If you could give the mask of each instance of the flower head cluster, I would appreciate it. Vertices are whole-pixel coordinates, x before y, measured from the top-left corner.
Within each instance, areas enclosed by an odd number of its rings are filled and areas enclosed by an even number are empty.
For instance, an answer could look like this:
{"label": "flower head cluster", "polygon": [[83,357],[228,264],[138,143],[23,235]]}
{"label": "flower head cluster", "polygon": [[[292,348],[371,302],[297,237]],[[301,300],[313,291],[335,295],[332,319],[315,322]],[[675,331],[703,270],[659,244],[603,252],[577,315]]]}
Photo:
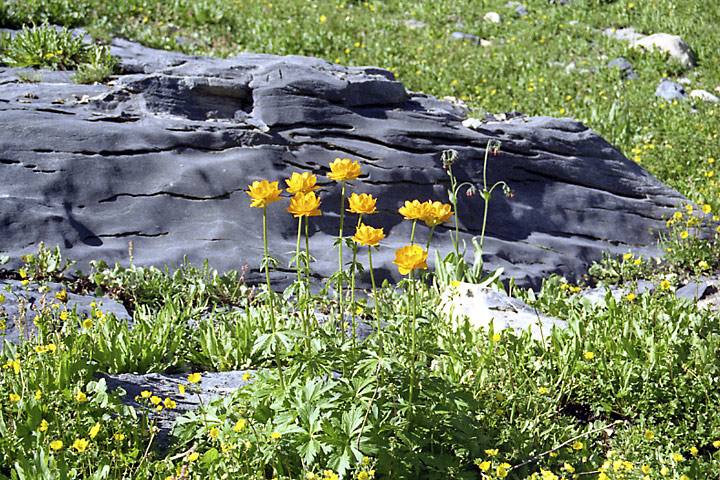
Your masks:
{"label": "flower head cluster", "polygon": [[417,200],[406,201],[405,205],[398,210],[401,215],[409,220],[419,220],[423,221],[429,226],[435,226],[448,221],[453,214],[451,209],[451,205],[436,201],[435,202],[429,201],[421,203]]}
{"label": "flower head cluster", "polygon": [[320,216],[322,213],[319,209],[321,202],[314,192],[311,191],[307,193],[298,192],[291,200],[290,205],[286,210],[291,213],[296,217]]}
{"label": "flower head cluster", "polygon": [[371,194],[361,194],[353,193],[349,198],[349,212],[359,214],[372,214],[377,212],[376,205],[377,199],[373,198]]}
{"label": "flower head cluster", "polygon": [[336,181],[342,181],[355,180],[363,173],[360,169],[360,165],[355,161],[346,158],[342,159],[338,158],[330,164],[331,173],[327,174],[329,178]]}
{"label": "flower head cluster", "polygon": [[395,253],[396,258],[393,264],[398,266],[400,274],[404,275],[408,274],[417,269],[427,269],[427,265],[426,261],[428,254],[419,245],[410,245],[397,250]]}
{"label": "flower head cluster", "polygon": [[362,224],[357,227],[356,234],[351,238],[360,245],[376,246],[385,236],[382,228],[375,228]]}
{"label": "flower head cluster", "polygon": [[280,200],[279,194],[280,196],[281,191],[278,187],[278,182],[273,182],[271,183],[266,180],[255,181],[250,185],[248,186],[249,190],[248,193],[252,199],[251,207],[264,207],[273,202]]}
{"label": "flower head cluster", "polygon": [[316,185],[317,180],[316,176],[308,172],[298,173],[294,172],[291,177],[292,178],[285,180],[288,186],[287,191],[292,194],[312,192],[320,187]]}

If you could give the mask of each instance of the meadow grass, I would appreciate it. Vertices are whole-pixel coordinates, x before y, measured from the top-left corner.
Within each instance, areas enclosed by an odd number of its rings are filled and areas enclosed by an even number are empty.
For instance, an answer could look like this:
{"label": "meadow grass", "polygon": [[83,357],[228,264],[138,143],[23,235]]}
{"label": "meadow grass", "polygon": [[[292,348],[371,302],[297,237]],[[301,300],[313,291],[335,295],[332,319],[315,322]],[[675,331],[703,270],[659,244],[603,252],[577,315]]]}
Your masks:
{"label": "meadow grass", "polygon": [[[684,276],[715,272],[719,264],[715,239],[703,240],[698,212],[679,205],[681,215],[668,220],[663,263],[629,255],[604,260],[593,268],[593,280],[601,285],[651,278],[658,286],[653,293],[636,294],[630,289],[595,304],[579,295],[581,288],[554,276],[546,279],[540,292],[509,290],[545,313],[567,320],[570,327],[538,342],[522,332],[479,330],[438,315],[439,294],[470,270],[449,254],[441,276],[422,272],[422,261],[397,260],[410,269],[407,281],[377,287],[374,304],[343,297],[346,312],[336,321],[318,322],[316,312],[337,312],[343,303],[328,296],[311,296],[301,277],[285,295],[243,284],[241,274],[185,265],[174,272],[154,268],[109,266],[99,261],[90,275],[72,283],[59,250],[39,249],[19,272],[4,272],[28,289],[59,279],[70,291],[91,290],[125,300],[135,313],[133,329],[95,305],[91,316],[83,318],[67,306],[64,295],[50,295],[19,322],[37,324],[40,333],[15,346],[6,343],[0,358],[0,478],[397,478],[544,478],[704,479],[720,473],[720,389],[720,328],[717,315],[673,294]],[[133,1],[3,0],[0,4],[0,25],[17,27],[45,22],[87,28],[100,42],[119,35],[153,46],[196,54],[229,56],[244,52],[312,55],[348,65],[375,65],[391,69],[410,90],[464,99],[477,113],[511,111],[578,118],[709,213],[720,209],[714,166],[719,159],[716,106],[699,101],[667,102],[652,96],[661,78],[689,77],[693,87],[711,91],[720,84],[720,39],[714,32],[720,16],[712,1],[596,2],[578,0],[565,7],[543,1],[527,2],[528,16],[516,17],[505,1],[387,2]],[[156,414],[194,391],[203,371],[257,368],[250,386],[181,418],[169,453],[155,450]],[[185,389],[174,398],[143,392],[140,411],[123,405],[95,373],[166,371],[188,373]],[[663,32],[681,35],[698,53],[699,65],[689,72],[662,55],[639,52],[599,33],[605,27],[633,27],[646,34]],[[354,319],[387,326],[360,345],[351,333]],[[628,82],[606,64],[619,55],[631,60],[639,77]],[[453,30],[474,34],[493,43],[487,48],[450,38]],[[501,26],[482,21],[490,9],[505,17]],[[335,280],[350,285],[348,272],[339,272]],[[297,267],[303,265],[299,229]],[[4,39],[0,51],[6,59],[10,43]],[[411,19],[426,23],[414,28],[404,22]],[[0,303],[15,295],[4,290]]]}

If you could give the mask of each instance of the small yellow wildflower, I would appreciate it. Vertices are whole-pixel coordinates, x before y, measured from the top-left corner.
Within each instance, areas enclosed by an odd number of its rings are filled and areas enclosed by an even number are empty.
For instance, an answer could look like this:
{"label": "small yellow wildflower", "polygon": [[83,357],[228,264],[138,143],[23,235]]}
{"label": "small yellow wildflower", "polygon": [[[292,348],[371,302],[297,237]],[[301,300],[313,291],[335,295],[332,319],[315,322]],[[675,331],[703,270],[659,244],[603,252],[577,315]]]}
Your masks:
{"label": "small yellow wildflower", "polygon": [[233,428],[233,431],[238,432],[242,431],[245,427],[246,423],[246,419],[242,418],[238,420]]}
{"label": "small yellow wildflower", "polygon": [[164,406],[169,409],[173,409],[176,408],[176,402],[168,397],[166,397],[163,402]]}
{"label": "small yellow wildflower", "polygon": [[635,300],[636,299],[636,295],[633,293],[631,293],[626,296],[626,299],[631,302]]}
{"label": "small yellow wildflower", "polygon": [[35,399],[37,400],[41,399],[42,395],[42,391],[38,389],[35,393],[34,396]]}
{"label": "small yellow wildflower", "polygon": [[492,338],[493,342],[498,343],[496,342],[500,342],[501,338],[501,335],[499,333],[495,333]]}
{"label": "small yellow wildflower", "polygon": [[56,451],[61,449],[63,446],[63,442],[60,440],[56,440],[50,443],[50,447],[51,449]]}
{"label": "small yellow wildflower", "polygon": [[396,258],[392,263],[398,266],[401,275],[406,275],[417,269],[428,269],[426,261],[428,254],[418,245],[410,245],[397,250],[395,253]]}
{"label": "small yellow wildflower", "polygon": [[673,461],[678,462],[680,462],[684,460],[684,457],[679,453],[674,453],[672,456]]}
{"label": "small yellow wildflower", "polygon": [[218,437],[220,432],[219,431],[217,428],[213,427],[209,432],[210,437],[212,438],[216,438]]}
{"label": "small yellow wildflower", "polygon": [[87,397],[85,393],[81,391],[79,392],[77,392],[75,396],[75,400],[82,403],[83,402],[87,401]]}
{"label": "small yellow wildflower", "polygon": [[252,197],[251,207],[264,207],[271,203],[281,200],[280,195],[281,191],[278,187],[278,181],[270,183],[266,180],[261,181],[255,181],[247,187],[249,188],[248,195]]}
{"label": "small yellow wildflower", "polygon": [[193,462],[197,460],[199,457],[199,453],[197,452],[193,452],[188,456],[188,460],[189,462]]}
{"label": "small yellow wildflower", "polygon": [[39,428],[40,432],[44,432],[48,430],[49,427],[49,423],[44,419],[43,420],[42,418],[41,423]]}
{"label": "small yellow wildflower", "polygon": [[584,355],[583,355],[586,360],[592,360],[594,357],[594,352],[590,351],[586,352],[585,351]]}
{"label": "small yellow wildflower", "polygon": [[503,478],[507,477],[508,473],[508,468],[511,466],[507,463],[501,463],[496,469],[496,473],[499,478]]}
{"label": "small yellow wildflower", "polygon": [[696,454],[700,451],[694,446],[693,445],[690,449],[690,453],[693,455],[698,455]]}
{"label": "small yellow wildflower", "polygon": [[199,373],[193,373],[188,376],[188,382],[192,384],[198,383],[199,382],[201,378],[201,374]]}
{"label": "small yellow wildflower", "polygon": [[83,320],[82,324],[84,328],[89,329],[93,326],[93,322],[91,318],[86,318],[88,319]]}
{"label": "small yellow wildflower", "polygon": [[336,158],[330,165],[331,173],[327,174],[329,178],[336,181],[356,180],[362,173],[360,169],[360,165],[355,161],[345,158],[344,159]]}
{"label": "small yellow wildflower", "polygon": [[179,393],[184,396],[186,387],[184,385],[180,384],[178,386]]}
{"label": "small yellow wildflower", "polygon": [[720,440],[716,440],[712,442],[713,447],[718,448],[720,448]]}
{"label": "small yellow wildflower", "polygon": [[667,280],[662,280],[660,284],[661,289],[664,290],[669,290],[671,287],[670,282]]}
{"label": "small yellow wildflower", "polygon": [[75,448],[78,452],[82,452],[86,451],[89,444],[88,440],[82,439],[76,439],[73,443],[72,447]]}
{"label": "small yellow wildflower", "polygon": [[572,446],[573,450],[574,450],[578,451],[583,449],[584,447],[584,446],[583,442],[579,441],[576,441]]}
{"label": "small yellow wildflower", "polygon": [[100,430],[100,425],[101,424],[97,423],[90,429],[89,434],[90,438],[93,439],[96,437]]}
{"label": "small yellow wildflower", "polygon": [[246,372],[243,374],[242,381],[246,382],[250,380],[252,375],[251,374],[250,372]]}
{"label": "small yellow wildflower", "polygon": [[119,442],[121,442],[125,439],[125,435],[122,433],[117,433],[114,435],[114,439]]}
{"label": "small yellow wildflower", "polygon": [[273,432],[270,434],[270,438],[274,440],[276,440],[280,438],[281,436],[281,434],[277,432]]}
{"label": "small yellow wildflower", "polygon": [[145,399],[151,398],[152,394],[150,391],[146,390],[145,390],[141,392],[141,397]]}
{"label": "small yellow wildflower", "polygon": [[488,471],[491,466],[491,462],[487,460],[482,462],[478,465],[481,470],[484,471]]}
{"label": "small yellow wildflower", "polygon": [[680,236],[683,240],[684,239],[688,238],[689,234],[686,230],[685,230],[681,232]]}
{"label": "small yellow wildflower", "polygon": [[499,451],[499,449],[486,449],[484,452],[488,455],[492,457],[494,457],[498,455]]}

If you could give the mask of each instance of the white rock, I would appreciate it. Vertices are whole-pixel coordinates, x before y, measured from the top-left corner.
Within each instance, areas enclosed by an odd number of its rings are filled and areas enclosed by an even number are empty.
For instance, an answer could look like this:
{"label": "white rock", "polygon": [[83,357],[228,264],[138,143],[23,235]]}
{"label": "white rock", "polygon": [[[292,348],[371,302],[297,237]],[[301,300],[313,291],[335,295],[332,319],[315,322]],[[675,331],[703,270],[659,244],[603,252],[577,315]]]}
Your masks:
{"label": "white rock", "polygon": [[552,332],[553,328],[568,328],[568,322],[545,315],[519,300],[508,296],[504,293],[474,284],[460,282],[457,286],[447,288],[441,295],[441,312],[449,317],[455,326],[465,316],[474,328],[488,328],[492,322],[495,333],[508,328],[515,330],[518,334],[528,328],[533,339],[540,340],[547,338]]}
{"label": "white rock", "polygon": [[720,102],[720,98],[713,94],[704,90],[700,89],[690,91],[690,97],[698,98],[709,102],[716,103]]}
{"label": "white rock", "polygon": [[501,17],[497,12],[491,12],[493,11],[486,13],[483,18],[485,22],[498,24],[502,24],[503,21]]}
{"label": "white rock", "polygon": [[462,125],[467,128],[474,129],[476,129],[482,126],[482,120],[481,120],[477,118],[468,118],[463,121],[462,120]]}
{"label": "white rock", "polygon": [[683,77],[683,78],[678,79],[677,82],[678,83],[682,84],[687,85],[691,84],[692,82],[690,79],[686,78]]}
{"label": "white rock", "polygon": [[636,31],[632,28],[614,29],[616,28],[608,28],[603,31],[604,35],[620,40],[635,42],[645,37],[646,36]]}
{"label": "white rock", "polygon": [[647,50],[652,50],[657,49],[669,53],[670,56],[678,61],[687,68],[691,68],[695,65],[694,54],[689,45],[678,36],[664,33],[658,33],[640,39],[632,43],[632,47],[641,47]]}

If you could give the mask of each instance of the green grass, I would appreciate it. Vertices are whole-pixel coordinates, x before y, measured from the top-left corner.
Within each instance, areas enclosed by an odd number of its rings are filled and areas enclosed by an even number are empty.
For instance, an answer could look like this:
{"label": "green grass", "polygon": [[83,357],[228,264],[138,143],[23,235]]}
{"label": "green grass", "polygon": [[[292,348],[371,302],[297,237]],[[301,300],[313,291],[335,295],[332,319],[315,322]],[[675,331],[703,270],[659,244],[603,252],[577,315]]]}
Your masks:
{"label": "green grass", "polygon": [[[667,254],[661,263],[633,257],[608,258],[593,267],[591,280],[604,285],[650,278],[659,286],[653,294],[610,296],[593,305],[559,277],[547,278],[540,292],[512,291],[544,312],[569,321],[571,327],[541,343],[520,332],[478,331],[438,315],[438,293],[459,271],[451,251],[436,276],[379,287],[377,307],[361,302],[347,308],[374,325],[378,317],[389,325],[361,346],[338,334],[332,321],[315,325],[313,312],[337,312],[339,305],[328,296],[308,296],[302,281],[281,295],[245,285],[238,271],[220,275],[209,268],[184,265],[174,273],[155,268],[109,266],[99,261],[92,275],[73,282],[64,277],[69,268],[58,250],[39,249],[22,272],[4,272],[6,276],[43,281],[59,278],[70,291],[92,291],[123,300],[133,311],[136,327],[130,329],[96,305],[91,320],[66,309],[61,298],[46,298],[46,305],[33,313],[42,333],[15,347],[7,345],[0,358],[0,478],[234,478],[370,478],[503,478],[573,478],[706,479],[720,472],[720,414],[717,410],[720,375],[720,327],[717,316],[673,295],[684,278],[718,271],[717,238],[705,239],[694,214],[679,205],[682,216],[671,220],[664,241]],[[710,211],[720,211],[714,167],[720,156],[717,128],[720,106],[690,100],[674,104],[653,96],[661,78],[690,78],[692,87],[711,91],[720,84],[720,38],[716,33],[720,12],[713,1],[576,1],[566,8],[541,0],[529,3],[527,17],[514,17],[505,0],[432,2],[191,1],[0,0],[0,25],[21,28],[48,22],[70,27],[83,26],[101,43],[117,35],[153,46],[195,54],[229,56],[245,52],[312,55],[347,65],[376,65],[393,70],[409,90],[462,98],[476,111],[578,117],[658,177]],[[244,368],[260,369],[251,386],[182,418],[169,453],[154,450],[156,402],[170,409],[173,399],[146,398],[144,412],[124,407],[92,374],[143,371],[201,372]],[[598,32],[606,27],[632,27],[645,34],[664,32],[682,36],[698,54],[698,66],[689,72],[661,54],[636,51]],[[620,55],[630,60],[640,78],[626,82],[606,64]],[[492,41],[488,49],[449,38],[456,29]],[[37,39],[24,52],[52,65]],[[502,25],[485,24],[481,18],[492,9],[505,17]],[[18,47],[4,39],[0,47],[4,63]],[[428,25],[414,30],[403,22],[412,18]],[[285,368],[282,381],[277,368],[278,357]],[[578,68],[566,72],[564,65],[572,60]],[[187,322],[197,324],[189,336]],[[194,395],[192,382],[184,395]]]}

